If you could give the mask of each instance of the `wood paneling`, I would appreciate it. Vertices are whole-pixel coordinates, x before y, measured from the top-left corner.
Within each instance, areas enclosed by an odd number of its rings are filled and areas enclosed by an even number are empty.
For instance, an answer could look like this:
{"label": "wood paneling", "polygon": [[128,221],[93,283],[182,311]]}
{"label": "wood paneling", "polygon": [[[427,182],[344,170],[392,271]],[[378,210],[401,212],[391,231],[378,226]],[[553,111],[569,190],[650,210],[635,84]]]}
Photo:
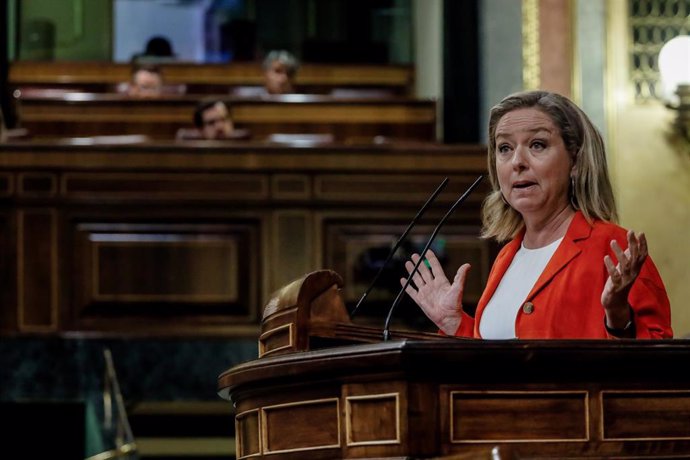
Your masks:
{"label": "wood paneling", "polygon": [[[408,223],[391,212],[380,212],[375,215],[349,216],[333,212],[319,213],[321,228],[320,234],[325,238],[323,254],[327,257],[321,265],[333,269],[344,278],[343,296],[349,308],[353,308],[376,274],[380,266],[387,257],[392,246],[405,229]],[[470,263],[473,268],[468,274],[463,297],[465,308],[474,309],[481,295],[490,269],[490,262],[496,249],[494,243],[476,238],[480,228],[471,225],[465,226],[451,224],[444,226],[437,237],[438,243],[432,247],[447,273],[451,273],[463,263]],[[387,311],[401,287],[399,280],[406,273],[403,264],[412,253],[421,251],[434,227],[431,219],[419,223],[391,261],[389,270],[383,273],[360,310],[361,315],[381,318]],[[407,320],[408,326],[423,327],[433,327],[415,305],[406,299],[400,306],[400,312],[394,318]]]}
{"label": "wood paneling", "polygon": [[667,391],[663,392],[637,391],[617,392],[613,391],[602,393],[603,427],[603,438],[611,440],[639,440],[653,438],[660,438],[684,440],[690,440],[690,391]]}
{"label": "wood paneling", "polygon": [[72,270],[75,275],[72,291],[76,296],[71,315],[72,327],[91,329],[113,329],[125,319],[166,322],[173,318],[191,323],[210,322],[228,325],[253,324],[257,318],[258,288],[261,283],[254,258],[260,258],[261,250],[259,243],[260,222],[227,215],[224,224],[211,222],[208,216],[198,214],[187,217],[202,223],[187,223],[185,217],[178,214],[171,222],[168,216],[163,223],[154,211],[145,216],[128,215],[124,212],[101,214],[98,221],[87,215],[69,217],[73,225],[67,225],[68,241],[75,241],[74,247],[66,246],[73,251]]}
{"label": "wood paneling", "polygon": [[103,172],[99,173],[64,173],[62,187],[64,195],[70,198],[94,200],[117,200],[154,201],[162,198],[190,200],[225,200],[232,199],[255,200],[266,199],[268,195],[268,184],[265,176],[250,173],[242,174],[203,174],[127,173],[116,173]]}
{"label": "wood paneling", "polygon": [[399,452],[402,443],[409,438],[408,384],[402,381],[391,381],[384,385],[379,382],[353,383],[343,386],[342,394],[345,404],[345,412],[347,451],[349,455],[365,454],[384,457]]}
{"label": "wood paneling", "polygon": [[[275,290],[306,273],[331,265],[345,276],[349,303],[361,292],[369,278],[357,274],[353,260],[369,248],[390,245],[444,175],[451,177],[451,184],[412,239],[420,242],[470,179],[486,167],[482,146],[343,145],[299,147],[247,143],[224,145],[215,144],[73,145],[66,140],[0,144],[0,176],[7,188],[0,200],[0,262],[0,278],[5,280],[2,333],[76,333],[149,336],[257,336],[261,310]],[[488,272],[492,250],[477,238],[480,192],[444,228],[443,237],[451,265],[470,259],[475,269],[467,287],[470,298]],[[266,338],[267,352],[290,344],[290,330]],[[361,316],[378,315],[377,310],[368,307]],[[398,268],[391,265],[389,277],[399,277]]]}
{"label": "wood paneling", "polygon": [[320,449],[339,448],[341,444],[340,433],[340,416],[339,399],[333,398],[330,399],[297,401],[285,404],[266,406],[261,409],[262,417],[261,431],[263,452],[267,454],[280,453],[292,453]]}
{"label": "wood paneling", "polygon": [[[329,401],[331,409],[319,411],[319,424],[302,425],[301,420],[276,417],[263,419],[261,430],[269,433],[276,428],[288,439],[281,442],[313,447],[308,458],[359,458],[494,459],[493,447],[503,452],[517,452],[516,459],[604,459],[653,460],[687,458],[690,447],[688,424],[690,385],[688,378],[678,372],[678,365],[690,359],[690,340],[626,341],[596,340],[582,341],[493,341],[437,337],[433,340],[396,340],[375,344],[343,346],[263,357],[237,366],[219,376],[218,391],[246,413],[271,407],[287,408],[312,400]],[[287,452],[275,452],[247,438],[258,458],[295,459]],[[346,446],[334,452],[325,442],[334,442],[344,426]],[[285,426],[287,419],[299,425],[299,441],[293,441]],[[313,433],[325,447],[317,447],[305,433]],[[333,419],[337,400],[341,406],[338,423]],[[246,434],[237,430],[238,444]],[[322,431],[325,427],[332,430],[330,436]]]}
{"label": "wood paneling", "polygon": [[490,442],[494,443],[502,441],[523,442],[564,441],[571,440],[588,441],[588,404],[586,392],[517,391],[513,392],[482,392],[450,391],[450,402],[451,442],[456,443]]}
{"label": "wood paneling", "polygon": [[18,272],[19,266],[16,262],[18,248],[15,242],[18,236],[16,231],[15,214],[6,210],[0,213],[0,282],[3,287],[0,291],[0,330],[17,330],[19,325],[18,319],[19,311],[16,297],[18,290]]}
{"label": "wood paneling", "polygon": [[237,450],[237,457],[240,458],[259,454],[261,452],[260,419],[260,414],[259,409],[237,414],[236,419],[236,428],[237,438],[236,442]]}
{"label": "wood paneling", "polygon": [[51,197],[57,194],[57,178],[54,174],[42,173],[23,173],[18,176],[18,193],[20,196],[31,197]]}
{"label": "wood paneling", "polygon": [[0,197],[10,196],[13,192],[14,186],[14,175],[7,173],[0,173]]}
{"label": "wood paneling", "polygon": [[18,209],[17,214],[17,274],[17,302],[19,330],[23,332],[52,332],[57,331],[58,305],[58,275],[57,270],[58,256],[57,233],[57,215],[54,209],[37,208],[39,209]]}

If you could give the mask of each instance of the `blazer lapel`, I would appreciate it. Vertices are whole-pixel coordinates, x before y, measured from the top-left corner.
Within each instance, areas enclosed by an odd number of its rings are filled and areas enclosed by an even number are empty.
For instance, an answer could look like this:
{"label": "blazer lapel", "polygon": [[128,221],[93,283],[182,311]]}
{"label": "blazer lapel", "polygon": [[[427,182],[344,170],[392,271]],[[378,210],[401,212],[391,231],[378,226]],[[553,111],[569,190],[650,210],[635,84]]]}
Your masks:
{"label": "blazer lapel", "polygon": [[582,251],[575,242],[579,240],[588,238],[592,230],[591,226],[587,221],[579,210],[574,217],[566,233],[563,240],[553,255],[532,289],[527,297],[527,301],[531,299],[552,280],[555,275],[560,271]]}

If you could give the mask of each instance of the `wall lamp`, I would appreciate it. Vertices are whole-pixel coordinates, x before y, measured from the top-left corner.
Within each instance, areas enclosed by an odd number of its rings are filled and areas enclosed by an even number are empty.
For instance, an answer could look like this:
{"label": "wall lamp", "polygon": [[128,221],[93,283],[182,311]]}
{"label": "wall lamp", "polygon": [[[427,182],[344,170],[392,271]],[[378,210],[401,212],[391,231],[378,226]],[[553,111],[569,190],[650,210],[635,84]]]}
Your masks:
{"label": "wall lamp", "polygon": [[661,79],[662,96],[667,106],[677,111],[676,128],[690,143],[690,35],[682,35],[669,40],[660,50],[658,62]]}

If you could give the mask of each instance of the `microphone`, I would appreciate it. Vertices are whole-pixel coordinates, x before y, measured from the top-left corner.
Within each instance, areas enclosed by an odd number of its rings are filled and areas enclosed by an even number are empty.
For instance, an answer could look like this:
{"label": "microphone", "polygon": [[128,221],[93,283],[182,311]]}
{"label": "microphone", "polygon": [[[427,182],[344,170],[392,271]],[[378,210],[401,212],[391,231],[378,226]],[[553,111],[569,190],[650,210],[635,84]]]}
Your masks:
{"label": "microphone", "polygon": [[409,275],[407,280],[395,299],[389,311],[384,325],[383,334],[383,340],[387,342],[390,338],[390,324],[393,312],[399,303],[408,286],[410,285],[413,276],[417,271],[421,263],[425,260],[425,256],[427,251],[440,230],[440,229],[445,222],[455,210],[469,195],[478,185],[484,177],[481,174],[470,186],[464,193],[451,207],[436,226],[420,254],[420,257],[414,266],[412,271]]}
{"label": "microphone", "polygon": [[440,184],[419,210],[404,232],[399,238],[390,251],[387,257],[376,274],[373,280],[367,289],[362,295],[350,314],[350,318],[354,317],[355,314],[360,306],[367,297],[377,282],[384,269],[388,264],[397,250],[400,246],[405,238],[432,203],[449,182],[447,176]]}

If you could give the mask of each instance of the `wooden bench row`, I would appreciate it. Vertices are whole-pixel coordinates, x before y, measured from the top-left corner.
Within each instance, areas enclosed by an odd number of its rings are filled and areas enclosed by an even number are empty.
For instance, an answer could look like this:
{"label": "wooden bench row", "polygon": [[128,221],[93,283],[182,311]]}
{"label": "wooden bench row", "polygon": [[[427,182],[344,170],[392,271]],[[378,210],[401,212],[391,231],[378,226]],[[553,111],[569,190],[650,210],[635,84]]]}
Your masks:
{"label": "wooden bench row", "polygon": [[[33,87],[42,87],[75,89],[98,92],[112,91],[115,86],[130,79],[131,65],[122,63],[102,62],[60,62],[14,61],[9,68],[9,83],[12,88]],[[407,65],[356,65],[303,63],[296,76],[296,84],[299,91],[307,93],[328,93],[337,88],[377,88],[386,90],[395,95],[411,95],[414,82],[414,67]],[[228,93],[233,87],[259,85],[263,84],[261,64],[256,62],[239,62],[228,64],[165,63],[161,66],[166,83],[186,85],[188,94]]]}
{"label": "wooden bench row", "polygon": [[[343,99],[320,95],[287,95],[262,98],[237,98],[223,96],[236,127],[249,130],[254,139],[264,139],[275,133],[329,134],[339,141],[380,136],[431,141],[435,139],[436,125],[436,104],[434,100],[397,97],[391,98]],[[16,101],[21,126],[27,129],[33,137],[63,137],[138,134],[149,136],[153,139],[174,139],[179,129],[192,127],[193,111],[201,97],[192,95],[168,97],[156,99],[134,99],[123,95],[91,93],[47,93],[33,92],[28,94],[18,93]]]}

